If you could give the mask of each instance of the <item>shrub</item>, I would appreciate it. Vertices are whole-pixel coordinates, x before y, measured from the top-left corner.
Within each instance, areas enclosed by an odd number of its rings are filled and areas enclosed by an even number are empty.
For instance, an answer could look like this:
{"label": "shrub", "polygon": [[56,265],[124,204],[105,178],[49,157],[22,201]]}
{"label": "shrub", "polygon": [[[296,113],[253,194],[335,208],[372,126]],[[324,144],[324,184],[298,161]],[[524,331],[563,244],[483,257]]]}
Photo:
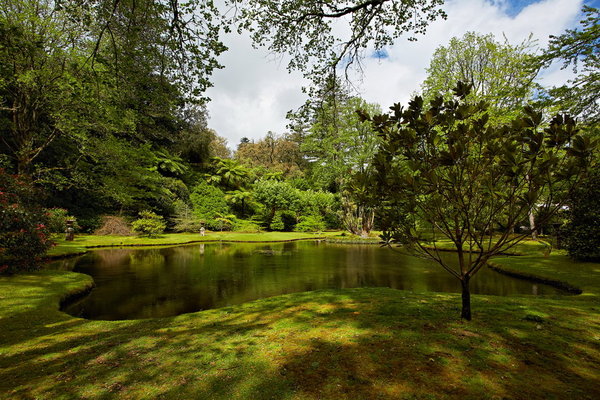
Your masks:
{"label": "shrub", "polygon": [[161,216],[158,215],[151,211],[143,211],[139,213],[140,218],[136,220],[132,223],[132,227],[133,231],[149,237],[155,237],[163,233],[166,226],[166,224]]}
{"label": "shrub", "polygon": [[248,220],[237,219],[234,221],[233,230],[237,232],[253,233],[257,233],[261,231],[259,224],[254,221]]}
{"label": "shrub", "polygon": [[306,216],[300,218],[300,222],[296,224],[296,225],[294,230],[300,232],[319,232],[325,230],[326,226],[322,218],[318,216]]}
{"label": "shrub", "polygon": [[190,200],[192,204],[194,216],[201,219],[211,220],[217,218],[219,214],[226,214],[229,212],[229,208],[225,199],[225,193],[217,187],[211,185],[204,181],[202,181],[197,185],[195,186],[190,196]]}
{"label": "shrub", "polygon": [[123,217],[115,216],[103,216],[101,219],[101,224],[100,228],[95,231],[94,230],[94,234],[104,236],[109,235],[124,236],[128,236],[132,235],[132,232],[127,221]]}
{"label": "shrub", "polygon": [[10,273],[37,268],[41,258],[52,244],[49,238],[49,233],[47,227],[47,217],[41,208],[34,202],[37,197],[34,188],[20,177],[11,175],[0,169],[0,273]]}
{"label": "shrub", "polygon": [[292,211],[284,210],[282,211],[277,211],[274,216],[269,227],[272,231],[292,231],[297,221],[295,215]]}
{"label": "shrub", "polygon": [[182,200],[179,199],[174,202],[175,217],[171,220],[173,224],[173,230],[176,232],[188,232],[199,233],[203,225],[202,221],[197,217],[195,217],[192,208]]}
{"label": "shrub", "polygon": [[64,233],[67,228],[67,220],[74,220],[73,227],[77,232],[79,230],[79,226],[75,217],[68,215],[68,210],[61,208],[52,208],[46,210],[48,217],[48,228],[50,232],[55,233]]}

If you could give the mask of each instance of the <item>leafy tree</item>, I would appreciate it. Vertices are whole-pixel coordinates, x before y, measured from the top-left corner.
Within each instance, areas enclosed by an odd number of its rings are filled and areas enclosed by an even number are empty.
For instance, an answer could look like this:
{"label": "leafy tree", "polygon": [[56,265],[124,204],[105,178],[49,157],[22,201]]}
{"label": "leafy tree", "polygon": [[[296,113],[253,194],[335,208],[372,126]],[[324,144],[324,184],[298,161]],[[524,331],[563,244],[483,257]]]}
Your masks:
{"label": "leafy tree", "polygon": [[566,238],[566,247],[571,257],[579,260],[592,261],[596,261],[600,260],[600,173],[597,168],[586,178],[573,194],[569,206],[570,221],[564,229]]}
{"label": "leafy tree", "polygon": [[[525,234],[511,235],[512,228],[527,215],[533,206],[542,201],[546,219],[560,208],[583,172],[594,145],[588,138],[579,135],[574,119],[568,116],[556,115],[544,129],[541,113],[525,107],[523,117],[516,118],[510,125],[498,127],[490,124],[486,104],[469,101],[470,86],[459,83],[455,89],[455,100],[445,102],[440,95],[426,108],[421,97],[415,97],[406,109],[398,104],[393,105],[391,114],[363,117],[371,122],[384,140],[375,159],[379,200],[394,218],[383,219],[385,231],[382,237],[386,243],[405,243],[422,255],[433,260],[460,281],[462,289],[462,318],[471,320],[471,310],[469,282],[491,257],[506,251],[525,238]],[[457,268],[451,265],[441,257],[435,241],[441,237],[450,241],[457,253]],[[423,221],[430,228],[433,242],[427,243],[418,228]],[[490,233],[500,225],[504,229],[496,237]],[[540,196],[545,191],[550,195]]]}
{"label": "leafy tree", "polygon": [[237,189],[245,186],[250,177],[251,170],[237,160],[215,157],[213,160],[213,167],[214,173],[207,176],[210,182],[218,183],[225,188],[233,189]]}
{"label": "leafy tree", "polygon": [[306,162],[301,153],[299,143],[289,134],[278,136],[272,132],[268,132],[266,136],[255,143],[248,140],[239,144],[235,154],[235,158],[252,167],[262,167],[271,172],[279,172],[285,176],[298,176],[302,174],[302,169],[306,168]]}
{"label": "leafy tree", "polygon": [[485,35],[474,32],[468,32],[460,38],[453,37],[447,46],[441,46],[436,49],[427,71],[428,75],[422,85],[424,101],[430,101],[442,93],[445,99],[450,100],[453,96],[450,88],[455,87],[459,81],[467,83],[473,87],[472,94],[479,100],[490,102],[490,118],[494,121],[498,120],[502,122],[517,114],[519,109],[531,99],[534,87],[534,81],[541,66],[532,53],[533,44],[531,38],[517,45],[511,45],[506,39],[502,42],[497,42],[492,34]]}
{"label": "leafy tree", "polygon": [[197,218],[209,220],[215,218],[219,215],[225,215],[229,213],[229,208],[225,199],[225,193],[217,187],[211,185],[204,181],[200,181],[193,189],[190,195],[190,200],[193,206],[194,214]]}
{"label": "leafy tree", "polygon": [[298,192],[289,183],[272,180],[259,180],[254,186],[254,196],[255,200],[263,205],[267,211],[264,219],[267,226],[270,226],[275,216],[277,211],[291,210],[298,201]]}
{"label": "leafy tree", "polygon": [[[282,54],[288,53],[292,56],[287,67],[305,71],[317,80],[331,72],[340,64],[348,66],[359,62],[369,47],[379,50],[390,44],[404,33],[415,34],[423,34],[428,23],[441,17],[445,18],[444,12],[439,8],[444,0],[340,0],[322,1],[290,0],[228,0],[225,2],[240,9],[235,16],[241,27],[250,31],[255,44],[268,47],[273,52]],[[334,34],[334,24],[348,23],[347,35]],[[409,39],[416,39],[412,35]]]}
{"label": "leafy tree", "polygon": [[378,138],[371,125],[361,120],[356,112],[357,108],[366,110],[370,113],[380,113],[380,107],[375,104],[370,104],[359,98],[350,96],[339,80],[331,77],[327,85],[321,88],[316,97],[308,102],[295,115],[291,115],[296,131],[301,131],[304,125],[308,126],[303,135],[301,148],[311,162],[309,174],[316,186],[340,193],[342,198],[342,218],[345,228],[356,234],[367,236],[373,225],[375,208],[364,202],[365,198],[352,188],[353,175],[366,175],[377,146]]}
{"label": "leafy tree", "polygon": [[162,217],[153,212],[149,211],[143,211],[139,213],[140,218],[132,222],[132,227],[133,231],[140,233],[149,237],[155,237],[159,235],[164,232],[166,225]]}
{"label": "leafy tree", "polygon": [[599,12],[597,8],[584,6],[583,11],[585,15],[585,19],[581,21],[582,29],[568,30],[560,36],[552,36],[548,47],[540,58],[546,67],[556,60],[563,60],[563,69],[571,65],[577,76],[566,84],[560,87],[555,87],[549,91],[550,96],[560,105],[563,110],[568,111],[591,124],[600,122],[600,102],[598,97],[600,92],[600,60],[599,56],[600,38]]}

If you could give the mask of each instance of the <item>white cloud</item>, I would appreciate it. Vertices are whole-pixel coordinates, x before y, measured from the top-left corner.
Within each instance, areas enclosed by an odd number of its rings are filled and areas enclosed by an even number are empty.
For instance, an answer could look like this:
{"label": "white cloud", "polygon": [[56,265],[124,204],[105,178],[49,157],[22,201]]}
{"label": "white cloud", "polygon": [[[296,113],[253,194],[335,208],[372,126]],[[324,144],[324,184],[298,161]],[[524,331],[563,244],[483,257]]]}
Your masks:
{"label": "white cloud", "polygon": [[[395,45],[387,49],[388,57],[383,59],[367,59],[364,64],[364,76],[359,86],[362,95],[367,101],[381,104],[384,108],[398,101],[405,103],[418,88],[425,77],[425,70],[435,49],[441,45],[445,45],[452,36],[461,36],[468,31],[494,34],[500,40],[504,34],[511,43],[518,43],[526,39],[531,32],[542,48],[546,45],[549,35],[562,33],[567,28],[575,26],[579,20],[583,0],[544,0],[530,4],[513,16],[508,15],[508,1],[464,0],[449,0],[445,6],[448,16],[447,21],[437,21],[429,27],[426,35],[413,42],[400,38]],[[240,139],[245,136],[255,140],[263,137],[269,130],[284,133],[287,122],[285,118],[286,112],[303,104],[305,97],[301,92],[302,85],[306,83],[300,73],[288,74],[285,61],[271,57],[265,49],[253,49],[248,37],[231,34],[224,40],[230,49],[220,60],[227,68],[216,72],[213,78],[214,86],[207,92],[212,101],[208,106],[211,118],[208,125],[228,139],[230,148],[235,148]],[[555,67],[542,76],[543,85],[559,84],[569,77],[569,72]]]}

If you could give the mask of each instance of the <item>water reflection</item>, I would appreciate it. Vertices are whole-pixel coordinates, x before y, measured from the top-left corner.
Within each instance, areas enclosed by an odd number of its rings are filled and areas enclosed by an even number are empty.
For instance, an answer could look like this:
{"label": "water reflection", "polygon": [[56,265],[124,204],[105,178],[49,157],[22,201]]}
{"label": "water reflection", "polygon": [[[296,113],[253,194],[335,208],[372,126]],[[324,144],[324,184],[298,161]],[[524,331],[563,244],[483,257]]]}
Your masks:
{"label": "water reflection", "polygon": [[[382,287],[418,291],[460,292],[459,282],[434,263],[375,246],[355,246],[309,242],[293,242],[276,244],[216,243],[143,250],[120,249],[98,250],[79,258],[52,263],[53,268],[71,269],[93,276],[97,286],[90,295],[65,309],[70,314],[92,319],[132,319],[170,316],[184,313],[242,303],[247,301],[281,294],[327,288]],[[521,294],[553,294],[559,291],[553,288],[504,276],[489,270],[482,270],[472,281],[472,293],[504,295]],[[447,256],[450,261],[454,255],[450,252]]]}

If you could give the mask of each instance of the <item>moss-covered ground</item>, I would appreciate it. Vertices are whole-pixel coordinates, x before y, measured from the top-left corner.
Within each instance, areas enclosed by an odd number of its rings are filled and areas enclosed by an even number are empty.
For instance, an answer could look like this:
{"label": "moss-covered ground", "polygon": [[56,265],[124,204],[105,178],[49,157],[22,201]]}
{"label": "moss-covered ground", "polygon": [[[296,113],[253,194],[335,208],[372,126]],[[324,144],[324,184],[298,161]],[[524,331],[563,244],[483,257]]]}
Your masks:
{"label": "moss-covered ground", "polygon": [[517,257],[499,257],[493,261],[502,268],[564,280],[583,289],[582,296],[530,297],[473,296],[474,321],[466,322],[459,320],[459,294],[417,293],[379,288],[316,291],[273,297],[237,306],[161,319],[109,322],[78,319],[59,312],[60,300],[93,284],[89,276],[70,272],[47,271],[0,278],[0,399],[11,399],[308,399],[600,399],[600,264],[574,263],[555,251],[546,257],[536,254]]}

